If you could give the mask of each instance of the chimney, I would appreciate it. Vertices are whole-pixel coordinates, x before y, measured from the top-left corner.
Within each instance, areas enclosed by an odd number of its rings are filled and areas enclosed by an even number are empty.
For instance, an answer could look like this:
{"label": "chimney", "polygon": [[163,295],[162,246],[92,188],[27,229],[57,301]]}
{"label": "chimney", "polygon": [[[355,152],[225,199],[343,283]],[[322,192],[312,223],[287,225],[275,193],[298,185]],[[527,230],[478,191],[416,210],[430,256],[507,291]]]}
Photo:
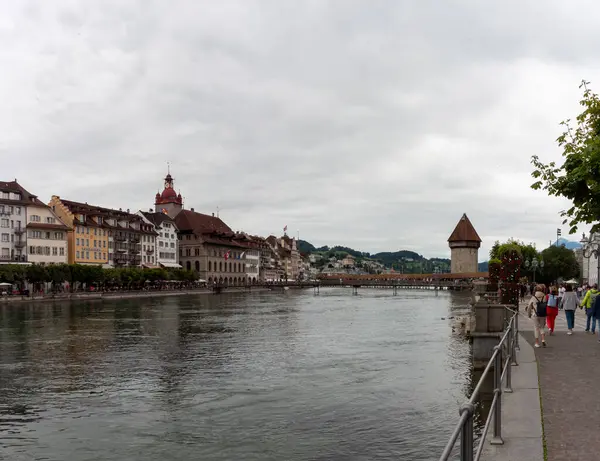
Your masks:
{"label": "chimney", "polygon": [[191,212],[194,212],[194,208],[192,206],[190,209]]}
{"label": "chimney", "polygon": [[213,218],[215,215],[213,211],[212,216]]}

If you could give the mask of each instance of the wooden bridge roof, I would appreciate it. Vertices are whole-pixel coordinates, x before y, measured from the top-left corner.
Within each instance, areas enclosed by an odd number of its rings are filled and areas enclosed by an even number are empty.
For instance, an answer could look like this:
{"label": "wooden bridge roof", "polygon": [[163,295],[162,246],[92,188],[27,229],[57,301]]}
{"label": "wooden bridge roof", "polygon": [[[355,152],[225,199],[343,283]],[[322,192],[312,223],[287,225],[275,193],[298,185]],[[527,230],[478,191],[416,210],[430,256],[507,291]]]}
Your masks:
{"label": "wooden bridge roof", "polygon": [[429,279],[433,278],[438,279],[452,280],[457,279],[468,279],[483,278],[487,279],[489,276],[489,272],[476,272],[472,273],[462,273],[418,274],[402,274],[398,273],[384,274],[367,274],[359,275],[343,273],[333,274],[321,274],[318,278],[326,279],[330,278],[337,279],[341,278],[347,280],[353,279],[360,280],[416,280]]}
{"label": "wooden bridge roof", "polygon": [[448,240],[448,242],[457,242],[462,241],[481,242],[481,239],[475,230],[472,224],[466,214],[464,213],[455,228]]}

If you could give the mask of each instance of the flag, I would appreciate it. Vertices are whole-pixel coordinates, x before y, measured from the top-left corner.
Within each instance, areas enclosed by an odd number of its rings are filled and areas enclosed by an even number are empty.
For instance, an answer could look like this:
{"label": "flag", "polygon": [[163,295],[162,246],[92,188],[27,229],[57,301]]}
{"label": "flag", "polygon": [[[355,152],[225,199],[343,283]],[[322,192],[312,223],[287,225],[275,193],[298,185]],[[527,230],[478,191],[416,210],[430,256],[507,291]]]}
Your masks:
{"label": "flag", "polygon": [[230,250],[229,250],[225,253],[224,257],[226,261],[229,257],[230,251]]}
{"label": "flag", "polygon": [[284,233],[287,231],[288,226],[286,224],[283,229]]}
{"label": "flag", "polygon": [[161,210],[163,214],[168,214],[167,210],[164,208]]}

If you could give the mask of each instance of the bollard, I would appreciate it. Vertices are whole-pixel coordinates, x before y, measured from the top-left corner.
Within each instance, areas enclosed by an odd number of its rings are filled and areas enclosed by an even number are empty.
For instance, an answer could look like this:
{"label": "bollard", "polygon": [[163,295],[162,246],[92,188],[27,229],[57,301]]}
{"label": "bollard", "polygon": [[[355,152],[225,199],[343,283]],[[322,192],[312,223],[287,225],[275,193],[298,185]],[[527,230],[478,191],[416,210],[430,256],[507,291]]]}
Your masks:
{"label": "bollard", "polygon": [[474,405],[469,403],[462,405],[459,412],[462,415],[465,411],[469,414],[461,430],[461,444],[460,453],[461,451],[460,461],[473,461],[474,457],[474,448],[473,443],[474,439],[473,432],[473,425]]}
{"label": "bollard", "polygon": [[493,437],[490,443],[493,445],[502,445],[504,444],[501,433],[502,415],[501,416],[502,384],[502,346],[495,346],[494,350],[497,351],[494,366],[494,393],[497,398],[494,409],[494,418]]}

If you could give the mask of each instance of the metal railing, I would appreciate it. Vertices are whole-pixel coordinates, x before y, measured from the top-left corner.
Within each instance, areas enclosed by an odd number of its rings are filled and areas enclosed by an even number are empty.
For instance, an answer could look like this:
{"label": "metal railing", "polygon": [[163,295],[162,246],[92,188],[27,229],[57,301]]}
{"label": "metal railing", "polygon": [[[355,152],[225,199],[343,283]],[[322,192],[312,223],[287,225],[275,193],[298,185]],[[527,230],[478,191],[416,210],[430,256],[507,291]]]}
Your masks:
{"label": "metal railing", "polygon": [[[506,307],[512,316],[508,321],[508,325],[505,332],[500,341],[494,348],[493,353],[476,385],[470,398],[459,410],[460,418],[441,456],[439,461],[448,461],[460,435],[460,461],[479,461],[482,455],[485,442],[490,427],[493,422],[493,436],[490,442],[493,446],[505,444],[502,438],[502,393],[512,393],[512,365],[518,365],[516,358],[516,350],[518,346],[518,310]],[[493,366],[494,372],[494,395],[488,416],[481,434],[477,448],[474,447],[474,416],[476,404],[485,379]],[[506,383],[503,390],[503,383],[506,378]],[[503,359],[506,354],[506,360]]]}

